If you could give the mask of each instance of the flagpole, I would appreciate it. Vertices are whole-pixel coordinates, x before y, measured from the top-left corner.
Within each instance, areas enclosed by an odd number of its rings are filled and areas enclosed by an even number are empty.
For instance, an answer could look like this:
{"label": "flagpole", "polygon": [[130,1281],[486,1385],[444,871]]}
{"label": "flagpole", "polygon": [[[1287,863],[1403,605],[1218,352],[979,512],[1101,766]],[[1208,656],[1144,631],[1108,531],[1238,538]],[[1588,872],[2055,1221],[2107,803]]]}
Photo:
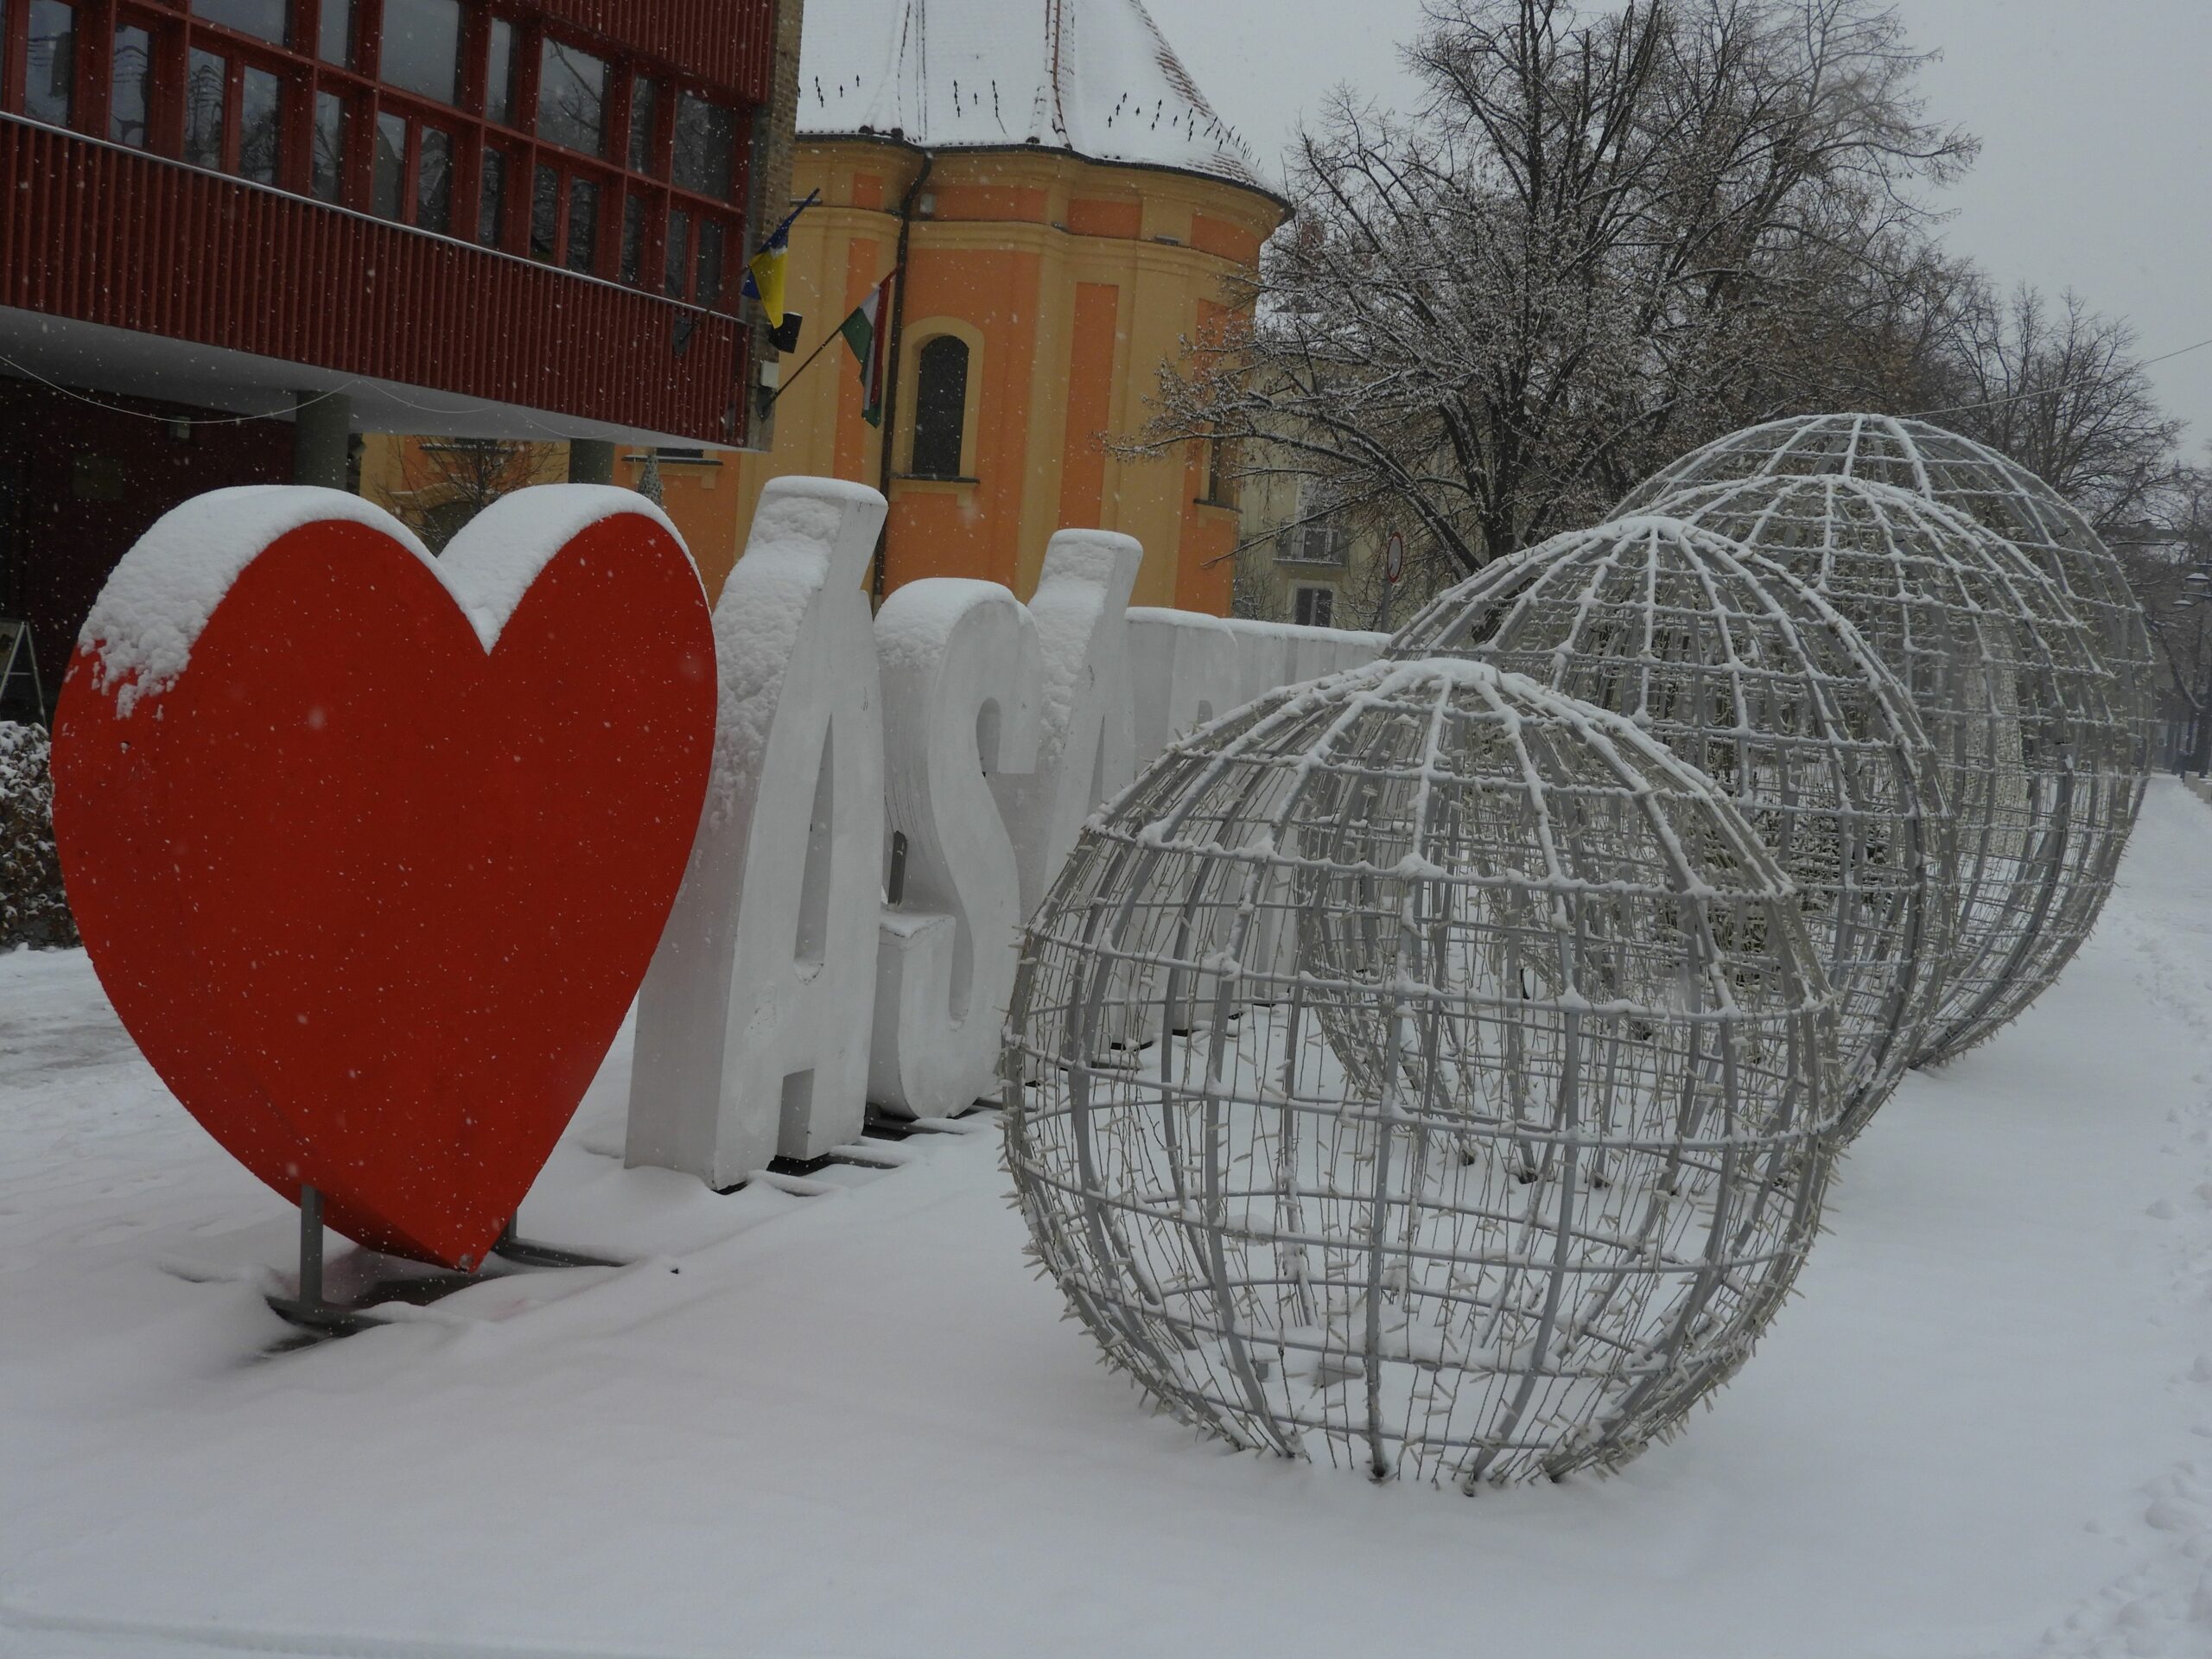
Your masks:
{"label": "flagpole", "polygon": [[831,328],[814,350],[789,377],[783,379],[768,400],[766,407],[772,410],[781,397],[831,344],[842,338],[842,321],[836,327]]}
{"label": "flagpole", "polygon": [[[935,152],[925,147],[918,151],[921,164],[899,203],[899,227],[894,270],[899,277],[887,335],[880,337],[885,375],[879,450],[879,491],[887,503],[891,496],[901,350],[905,321],[907,283],[903,274],[910,258],[911,235],[916,205],[934,169]],[[878,535],[870,581],[871,606],[880,607],[886,593],[890,518],[887,512]]]}
{"label": "flagpole", "polygon": [[[791,375],[781,382],[767,401],[766,408],[772,410],[781,397],[832,343],[842,339],[845,324],[863,308],[856,308],[830,330],[817,346]],[[878,290],[892,277],[899,276],[903,267],[896,268],[874,286]]]}

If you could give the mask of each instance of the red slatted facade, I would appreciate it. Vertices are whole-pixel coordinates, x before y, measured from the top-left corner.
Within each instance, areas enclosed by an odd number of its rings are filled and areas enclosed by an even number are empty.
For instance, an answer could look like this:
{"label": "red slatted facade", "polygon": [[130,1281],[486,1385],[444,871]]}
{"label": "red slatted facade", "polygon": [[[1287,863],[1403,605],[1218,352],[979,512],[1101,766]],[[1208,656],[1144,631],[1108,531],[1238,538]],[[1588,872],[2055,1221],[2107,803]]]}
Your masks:
{"label": "red slatted facade", "polygon": [[766,101],[772,55],[774,15],[772,5],[734,3],[730,0],[542,0],[537,10],[582,32],[661,58],[702,79],[731,87],[754,102]]}
{"label": "red slatted facade", "polygon": [[741,365],[740,322],[541,264],[483,250],[16,119],[0,119],[0,304],[496,402],[722,444]]}
{"label": "red slatted facade", "polygon": [[[75,99],[66,127],[36,122],[25,78],[41,71],[22,0],[0,3],[0,305],[719,446],[741,442],[747,335],[736,289],[742,266],[752,119],[768,87],[776,0],[469,0],[462,51],[477,54],[450,104],[426,100],[363,73],[219,28],[182,0],[75,0]],[[226,52],[231,64],[228,171],[185,164],[188,120],[178,93],[151,75],[143,137],[109,143],[117,29],[143,24],[181,84],[188,47]],[[560,149],[524,121],[537,96],[535,54],[540,36],[557,36],[607,59],[607,141],[599,155]],[[670,171],[677,94],[715,99],[737,115],[728,198],[696,196]],[[258,71],[283,77],[283,171],[268,185],[239,177],[238,76]],[[419,134],[442,130],[454,149],[445,205],[451,235],[414,227]],[[349,145],[329,202],[308,173],[315,102],[326,92],[347,104]],[[494,19],[517,34],[516,112],[497,122],[485,110],[483,41]],[[395,215],[373,213],[382,157],[370,156],[379,118],[409,122],[404,201]],[[633,74],[658,79],[662,99],[652,163],[632,172],[623,156]],[[487,176],[481,156],[503,152],[510,184],[495,225],[472,239]],[[289,0],[292,25],[311,46],[321,0]],[[531,188],[556,177],[554,229],[534,219]],[[383,0],[353,0],[358,38],[375,41]],[[572,236],[579,180],[593,192],[596,231]],[[704,246],[711,219],[717,273],[709,293]],[[622,214],[634,197],[644,208],[636,236]]]}

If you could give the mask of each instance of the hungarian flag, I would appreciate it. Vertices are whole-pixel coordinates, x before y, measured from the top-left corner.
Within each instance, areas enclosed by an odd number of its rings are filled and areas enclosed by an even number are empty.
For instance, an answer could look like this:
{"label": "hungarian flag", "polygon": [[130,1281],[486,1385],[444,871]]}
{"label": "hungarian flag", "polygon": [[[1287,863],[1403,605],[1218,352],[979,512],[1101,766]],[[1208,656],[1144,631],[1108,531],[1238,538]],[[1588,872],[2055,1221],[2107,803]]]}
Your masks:
{"label": "hungarian flag", "polygon": [[860,379],[864,390],[863,417],[872,425],[881,425],[885,374],[886,337],[889,325],[891,286],[899,273],[896,270],[887,276],[841,326],[840,332],[858,361]]}

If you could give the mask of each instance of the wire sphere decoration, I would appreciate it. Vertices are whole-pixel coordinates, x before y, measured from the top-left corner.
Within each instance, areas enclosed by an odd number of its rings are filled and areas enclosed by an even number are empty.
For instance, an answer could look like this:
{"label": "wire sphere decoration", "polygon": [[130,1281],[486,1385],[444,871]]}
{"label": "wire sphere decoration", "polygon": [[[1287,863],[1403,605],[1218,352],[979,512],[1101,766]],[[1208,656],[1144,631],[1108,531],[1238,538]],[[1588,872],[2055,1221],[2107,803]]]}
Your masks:
{"label": "wire sphere decoration", "polygon": [[2133,787],[2108,792],[2132,829],[2155,753],[2158,664],[2143,611],[2122,564],[2082,512],[2039,475],[1991,447],[1921,419],[1868,414],[1834,413],[1790,417],[1738,430],[1677,459],[1629,493],[1620,511],[1643,509],[1685,486],[1762,476],[1838,473],[1904,489],[1960,511],[2009,543],[2058,588],[2092,633],[2101,660],[2118,683],[2111,700],[2113,713],[2128,726],[2132,744],[2120,751]]}
{"label": "wire sphere decoration", "polygon": [[2099,663],[2088,629],[2054,587],[2008,544],[1961,512],[1914,493],[1847,474],[1770,475],[1687,489],[1666,499],[1665,512],[1723,534],[1786,569],[1842,612],[1906,688],[1939,753],[1939,785],[1955,817],[1957,912],[1942,1002],[1913,1063],[1936,1065],[1986,1039],[2047,989],[2082,944],[2107,896],[2128,826],[2120,798],[2133,794],[2125,726],[2112,715],[2112,678]]}
{"label": "wire sphere decoration", "polygon": [[1563,534],[1484,569],[1437,597],[1390,641],[1390,658],[1472,657],[1625,718],[1711,779],[1759,834],[1798,893],[1808,935],[1838,1000],[1841,1138],[1853,1137],[1901,1080],[1939,1007],[1955,906],[1954,825],[1939,787],[1937,755],[1902,685],[1843,614],[1779,566],[1719,533],[1649,513]]}
{"label": "wire sphere decoration", "polygon": [[[1178,743],[1089,827],[1027,931],[1002,1059],[1006,1159],[1036,1255],[1112,1364],[1175,1417],[1236,1446],[1465,1489],[1618,1466],[1671,1431],[1740,1365],[1783,1300],[1814,1236],[1836,1146],[1834,1002],[1788,881],[1753,830],[1708,781],[1627,722],[1480,662],[1382,662],[1271,694]],[[1359,973],[1330,970],[1313,949],[1321,922],[1382,943]],[[1268,941],[1272,925],[1297,942],[1287,957]]]}

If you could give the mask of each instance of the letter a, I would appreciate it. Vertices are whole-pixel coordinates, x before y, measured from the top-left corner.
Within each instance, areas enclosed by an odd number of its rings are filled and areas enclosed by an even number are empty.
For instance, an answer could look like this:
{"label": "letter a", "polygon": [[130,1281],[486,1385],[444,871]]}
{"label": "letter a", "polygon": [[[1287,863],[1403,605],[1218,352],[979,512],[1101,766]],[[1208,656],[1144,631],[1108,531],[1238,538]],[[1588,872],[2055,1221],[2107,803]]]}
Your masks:
{"label": "letter a", "polygon": [[763,1169],[773,1155],[812,1159],[858,1137],[863,1127],[884,834],[881,709],[869,606],[861,585],[887,511],[883,497],[867,487],[817,478],[781,478],[766,486],[747,543],[714,611],[721,688],[713,779],[683,888],[640,994],[626,1161],[676,1168],[725,1189]]}

